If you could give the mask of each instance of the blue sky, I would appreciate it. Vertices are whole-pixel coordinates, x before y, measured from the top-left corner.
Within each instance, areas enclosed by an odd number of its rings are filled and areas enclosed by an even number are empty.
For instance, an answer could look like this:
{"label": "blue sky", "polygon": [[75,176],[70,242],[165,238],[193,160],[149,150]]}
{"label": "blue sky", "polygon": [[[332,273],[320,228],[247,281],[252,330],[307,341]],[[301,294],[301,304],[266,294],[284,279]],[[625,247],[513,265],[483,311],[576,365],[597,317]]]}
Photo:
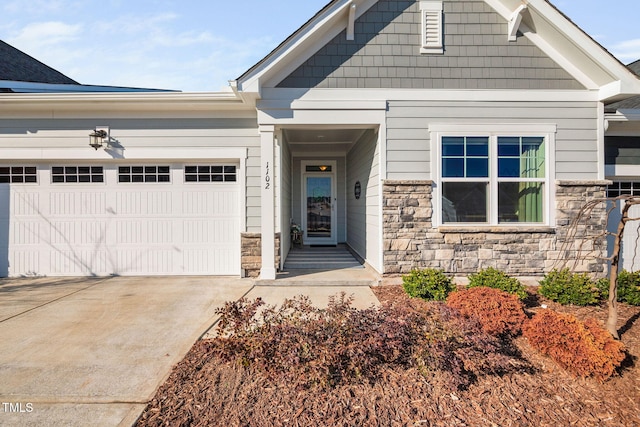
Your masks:
{"label": "blue sky", "polygon": [[[4,0],[0,6],[0,39],[12,45],[84,84],[94,84],[177,89],[187,91],[219,91],[263,57],[322,8],[328,0],[93,0]],[[640,58],[640,32],[638,25],[640,2],[636,0],[617,0],[605,3],[601,0],[554,0],[554,4],[582,28],[623,62],[628,63]]]}

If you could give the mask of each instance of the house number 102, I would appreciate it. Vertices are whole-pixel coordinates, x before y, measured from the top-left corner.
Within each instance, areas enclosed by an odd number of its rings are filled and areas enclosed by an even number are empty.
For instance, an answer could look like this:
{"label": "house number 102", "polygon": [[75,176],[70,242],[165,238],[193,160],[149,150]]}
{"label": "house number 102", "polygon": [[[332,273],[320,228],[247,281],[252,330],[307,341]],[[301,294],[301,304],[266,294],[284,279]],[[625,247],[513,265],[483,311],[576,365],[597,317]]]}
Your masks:
{"label": "house number 102", "polygon": [[265,180],[265,189],[267,189],[267,191],[270,187],[270,177],[269,168],[269,164],[267,161],[266,165]]}

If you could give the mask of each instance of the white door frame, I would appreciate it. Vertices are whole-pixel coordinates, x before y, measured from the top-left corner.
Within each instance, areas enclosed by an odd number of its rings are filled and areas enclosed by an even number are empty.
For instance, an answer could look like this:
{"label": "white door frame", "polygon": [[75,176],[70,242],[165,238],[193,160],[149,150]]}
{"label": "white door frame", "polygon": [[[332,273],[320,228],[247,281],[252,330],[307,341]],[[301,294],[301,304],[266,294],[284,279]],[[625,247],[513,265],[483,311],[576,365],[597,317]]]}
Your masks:
{"label": "white door frame", "polygon": [[[306,245],[316,244],[323,245],[337,245],[337,193],[336,182],[337,176],[336,172],[337,165],[337,161],[333,160],[301,160],[301,219],[303,231],[303,243]],[[331,237],[309,237],[307,234],[307,190],[306,177],[331,177]],[[326,165],[331,167],[331,172],[307,172],[306,167],[311,165]]]}

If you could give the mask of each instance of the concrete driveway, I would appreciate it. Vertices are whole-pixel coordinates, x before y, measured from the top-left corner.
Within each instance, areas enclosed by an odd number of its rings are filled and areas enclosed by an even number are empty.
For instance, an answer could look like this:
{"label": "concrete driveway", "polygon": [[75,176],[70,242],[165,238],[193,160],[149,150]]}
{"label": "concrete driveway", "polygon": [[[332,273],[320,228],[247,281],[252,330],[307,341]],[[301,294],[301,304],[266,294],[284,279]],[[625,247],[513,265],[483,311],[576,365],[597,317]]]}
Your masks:
{"label": "concrete driveway", "polygon": [[239,299],[252,288],[253,282],[247,279],[198,277],[115,277],[94,279],[74,278],[0,279],[0,426],[35,426],[104,426],[131,425],[169,373],[173,365],[181,360],[190,347],[209,327],[215,320],[214,310],[226,301]]}

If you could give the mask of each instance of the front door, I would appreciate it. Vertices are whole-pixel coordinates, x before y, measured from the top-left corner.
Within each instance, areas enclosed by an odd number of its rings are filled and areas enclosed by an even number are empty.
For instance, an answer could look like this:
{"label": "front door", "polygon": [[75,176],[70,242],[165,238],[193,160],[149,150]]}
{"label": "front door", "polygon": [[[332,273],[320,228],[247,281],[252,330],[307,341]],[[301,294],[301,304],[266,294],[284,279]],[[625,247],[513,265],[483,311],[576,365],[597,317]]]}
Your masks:
{"label": "front door", "polygon": [[303,238],[304,244],[333,245],[337,244],[336,233],[336,207],[335,184],[335,165],[321,163],[317,164],[308,164],[303,167],[304,173],[303,179],[304,191],[303,216],[304,220],[303,227],[304,233]]}

